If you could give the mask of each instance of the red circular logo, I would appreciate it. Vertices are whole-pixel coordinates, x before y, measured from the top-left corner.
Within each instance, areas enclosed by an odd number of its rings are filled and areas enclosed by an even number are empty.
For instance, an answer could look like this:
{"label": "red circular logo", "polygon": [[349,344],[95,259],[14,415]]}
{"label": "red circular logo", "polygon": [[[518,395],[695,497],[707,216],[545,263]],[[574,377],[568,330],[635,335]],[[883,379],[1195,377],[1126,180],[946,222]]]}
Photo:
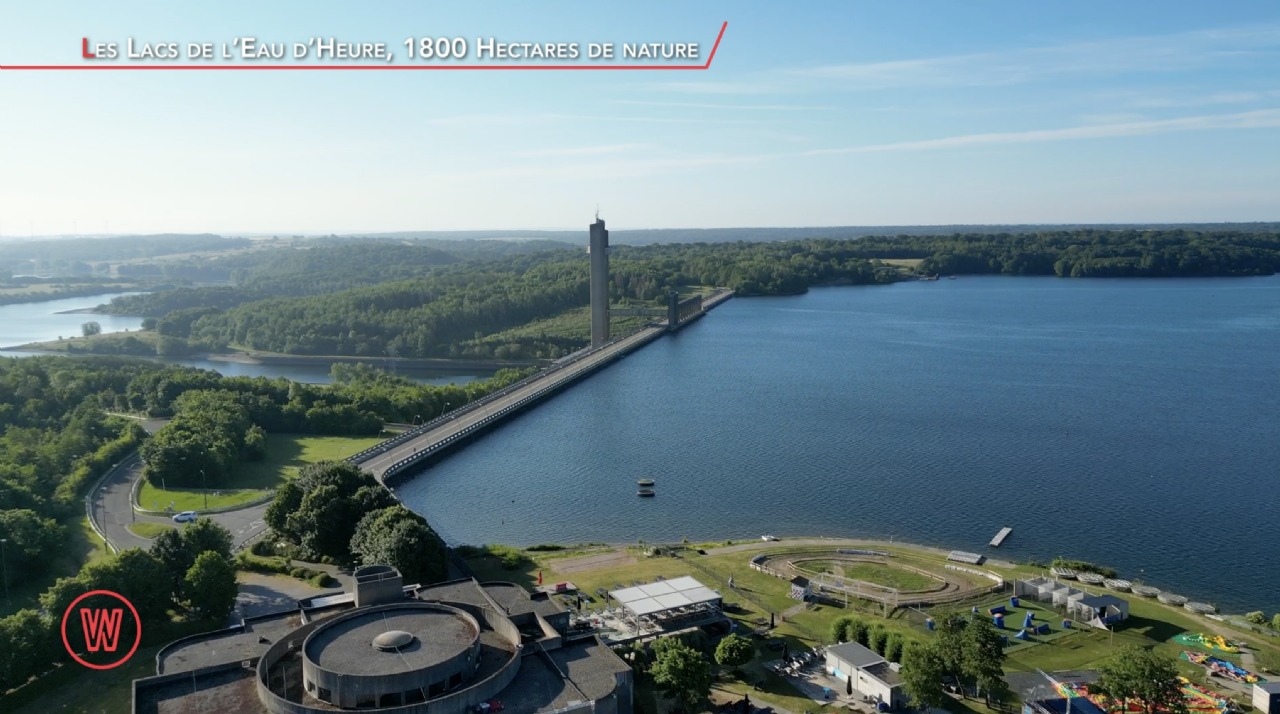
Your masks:
{"label": "red circular logo", "polygon": [[[123,596],[108,590],[94,590],[79,596],[69,605],[61,621],[61,633],[64,646],[73,659],[88,668],[99,670],[107,670],[120,666],[129,660],[136,651],[141,641],[142,624],[136,608]],[[126,654],[117,661],[106,664],[97,664],[87,661],[76,653],[69,641],[67,633],[68,620],[73,611],[77,611],[84,636],[85,648],[88,653],[103,651],[114,652],[119,648],[119,637],[123,621],[123,609],[116,607],[76,608],[82,601],[93,596],[105,596],[117,599],[127,607],[136,624],[134,642]]]}

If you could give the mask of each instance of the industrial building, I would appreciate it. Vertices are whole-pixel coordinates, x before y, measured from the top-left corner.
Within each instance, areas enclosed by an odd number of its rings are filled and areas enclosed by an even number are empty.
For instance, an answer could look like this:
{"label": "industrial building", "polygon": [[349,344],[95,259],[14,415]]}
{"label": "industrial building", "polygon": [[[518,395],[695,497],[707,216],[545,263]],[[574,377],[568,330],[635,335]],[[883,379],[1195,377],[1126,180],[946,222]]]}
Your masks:
{"label": "industrial building", "polygon": [[545,593],[531,593],[513,583],[479,583],[470,577],[424,588],[404,587],[399,572],[386,565],[357,569],[355,591],[300,603],[298,609],[246,620],[236,627],[177,640],[157,655],[157,675],[134,681],[134,714],[181,714],[208,711],[231,711],[260,714],[314,714],[349,711],[413,714],[459,714],[493,708],[516,714],[630,714],[632,710],[632,671],[593,632],[570,630],[568,609]]}

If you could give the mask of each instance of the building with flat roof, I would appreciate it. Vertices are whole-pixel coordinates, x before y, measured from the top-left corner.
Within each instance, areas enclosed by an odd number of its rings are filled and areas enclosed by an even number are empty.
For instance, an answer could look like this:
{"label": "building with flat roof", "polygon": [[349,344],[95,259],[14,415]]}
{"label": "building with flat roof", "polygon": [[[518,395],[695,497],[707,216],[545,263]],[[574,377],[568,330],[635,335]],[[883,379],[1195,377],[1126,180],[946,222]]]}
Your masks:
{"label": "building with flat roof", "polygon": [[1280,682],[1274,681],[1254,683],[1252,691],[1253,695],[1252,706],[1263,714],[1280,714]]}
{"label": "building with flat roof", "polygon": [[850,684],[852,689],[886,709],[895,710],[907,707],[908,698],[902,686],[902,680],[897,669],[882,656],[855,641],[827,646],[825,664],[827,673],[838,680]]}
{"label": "building with flat roof", "polygon": [[243,621],[240,626],[174,641],[157,656],[157,675],[134,681],[134,714],[181,714],[210,711],[232,711],[250,714],[312,714],[351,711],[409,714],[462,714],[486,705],[516,714],[575,713],[628,714],[632,711],[632,670],[590,631],[570,631],[567,609],[543,593],[531,593],[511,583],[481,583],[469,578],[423,588],[404,588],[398,572],[383,565],[356,570],[356,593],[300,603],[298,609]]}

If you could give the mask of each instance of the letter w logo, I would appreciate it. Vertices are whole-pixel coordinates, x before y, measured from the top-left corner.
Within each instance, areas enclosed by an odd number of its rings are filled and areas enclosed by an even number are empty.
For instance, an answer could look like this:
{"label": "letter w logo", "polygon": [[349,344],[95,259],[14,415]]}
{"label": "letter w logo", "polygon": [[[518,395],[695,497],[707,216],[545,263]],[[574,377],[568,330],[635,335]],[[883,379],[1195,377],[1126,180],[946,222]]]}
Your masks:
{"label": "letter w logo", "polygon": [[80,613],[81,621],[88,652],[97,652],[101,649],[107,652],[115,652],[117,647],[123,612],[121,608],[107,609],[103,608],[95,609],[81,608]]}

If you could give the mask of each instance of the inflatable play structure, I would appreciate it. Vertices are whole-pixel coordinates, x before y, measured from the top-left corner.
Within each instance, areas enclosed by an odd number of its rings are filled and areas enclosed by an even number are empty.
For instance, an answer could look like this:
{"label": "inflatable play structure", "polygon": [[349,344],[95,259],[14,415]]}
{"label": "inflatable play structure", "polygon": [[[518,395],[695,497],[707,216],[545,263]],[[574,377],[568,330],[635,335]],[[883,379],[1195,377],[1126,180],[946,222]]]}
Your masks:
{"label": "inflatable play structure", "polygon": [[[1178,677],[1182,690],[1188,712],[1199,714],[1224,714],[1230,705],[1227,699],[1210,690],[1199,686],[1182,677]],[[1104,711],[1113,712],[1122,710],[1111,707],[1106,696],[1099,693],[1090,692],[1088,684],[1075,682],[1057,683],[1057,690],[1066,698],[1084,697]],[[1123,711],[1129,714],[1142,714],[1146,711],[1143,706],[1136,702],[1130,702]]]}
{"label": "inflatable play structure", "polygon": [[1226,641],[1222,635],[1209,635],[1202,633],[1184,633],[1174,636],[1175,641],[1185,645],[1200,647],[1205,649],[1231,653],[1239,653],[1239,648]]}
{"label": "inflatable play structure", "polygon": [[1230,662],[1204,653],[1187,651],[1183,651],[1182,657],[1189,661],[1203,666],[1210,672],[1235,681],[1250,684],[1266,680]]}

